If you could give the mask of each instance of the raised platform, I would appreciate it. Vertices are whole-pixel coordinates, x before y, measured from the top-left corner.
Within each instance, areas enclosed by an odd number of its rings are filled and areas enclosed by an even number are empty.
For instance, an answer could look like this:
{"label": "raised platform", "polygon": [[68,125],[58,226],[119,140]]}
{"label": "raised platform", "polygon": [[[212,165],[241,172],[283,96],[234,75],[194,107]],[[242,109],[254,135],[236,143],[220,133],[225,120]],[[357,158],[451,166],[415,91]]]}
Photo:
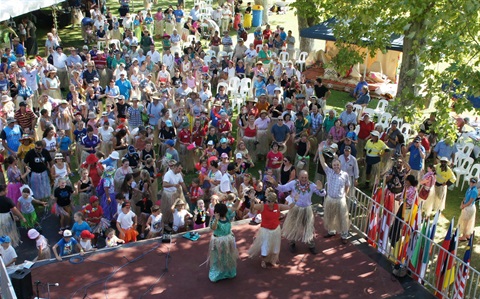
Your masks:
{"label": "raised platform", "polygon": [[[338,237],[327,239],[322,237],[325,233],[319,216],[316,227],[318,255],[309,254],[306,244],[297,244],[297,254],[289,253],[287,240],[283,240],[280,256],[280,267],[263,269],[260,266],[260,259],[248,259],[247,252],[259,227],[242,224],[233,227],[240,255],[235,279],[211,283],[208,278],[208,265],[199,266],[206,261],[211,233],[207,229],[198,241],[193,242],[183,238],[172,239],[172,244],[163,244],[156,240],[134,243],[111,250],[102,251],[85,257],[84,263],[72,264],[67,260],[36,265],[32,271],[32,280],[60,284],[60,287],[50,287],[51,298],[249,298],[387,298],[402,294],[404,290],[398,281],[391,279],[391,275],[352,244],[342,245]],[[45,291],[41,291],[41,296],[46,297]]]}

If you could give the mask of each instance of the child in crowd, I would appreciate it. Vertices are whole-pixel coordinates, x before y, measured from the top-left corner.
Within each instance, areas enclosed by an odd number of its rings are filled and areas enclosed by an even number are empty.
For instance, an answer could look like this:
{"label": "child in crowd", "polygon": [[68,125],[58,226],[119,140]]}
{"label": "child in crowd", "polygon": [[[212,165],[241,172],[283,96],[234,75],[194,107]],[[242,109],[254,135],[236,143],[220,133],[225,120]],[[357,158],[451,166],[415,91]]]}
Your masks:
{"label": "child in crowd", "polygon": [[138,201],[135,205],[140,208],[140,212],[139,223],[138,223],[141,227],[141,231],[140,238],[144,239],[145,235],[145,231],[148,220],[150,218],[150,214],[153,206],[153,202],[152,201],[148,195],[148,193],[144,193],[143,196],[142,200]]}
{"label": "child in crowd", "polygon": [[90,227],[86,221],[84,221],[84,216],[82,212],[76,212],[74,215],[74,220],[75,222],[72,228],[72,232],[74,236],[77,241],[80,240],[80,236],[83,231],[86,230],[90,232],[91,232],[91,228]]}
{"label": "child in crowd", "polygon": [[172,206],[171,209],[173,213],[173,230],[175,233],[179,232],[188,231],[188,229],[190,222],[189,220],[193,217],[193,215],[185,209],[185,202],[181,199],[177,199]]}
{"label": "child in crowd", "polygon": [[47,203],[34,199],[31,195],[31,191],[29,187],[25,187],[21,190],[22,196],[18,200],[17,205],[17,209],[22,213],[26,220],[26,222],[21,222],[21,226],[27,229],[32,228],[35,226],[40,226],[37,220],[37,216],[33,203],[45,206],[47,205]]}
{"label": "child in crowd", "polygon": [[126,242],[115,235],[115,230],[112,228],[108,228],[106,231],[105,236],[106,234],[106,247],[114,247],[118,245],[118,244],[122,244]]}
{"label": "child in crowd", "polygon": [[67,137],[64,130],[60,130],[58,131],[57,144],[59,145],[59,149],[63,156],[64,156],[65,160],[69,165],[70,163],[70,153],[72,141],[68,135]]}
{"label": "child in crowd", "polygon": [[83,230],[80,234],[80,243],[79,241],[81,248],[85,251],[83,252],[94,251],[96,248],[93,247],[91,241],[95,236],[91,232],[87,230]]}
{"label": "child in crowd", "polygon": [[51,258],[51,254],[50,247],[48,244],[48,240],[35,229],[30,229],[27,234],[28,234],[29,239],[34,240],[36,241],[36,245],[38,252],[37,256],[33,261],[47,260]]}
{"label": "child in crowd", "polygon": [[20,140],[20,145],[18,148],[17,152],[18,164],[18,168],[23,171],[24,171],[24,163],[23,161],[26,155],[26,153],[35,147],[34,141],[32,137],[27,134],[23,134],[21,139]]}
{"label": "child in crowd", "polygon": [[148,239],[152,238],[157,237],[162,234],[163,226],[162,215],[161,211],[160,206],[156,205],[154,205],[151,210],[152,211],[150,216],[147,221],[146,227],[145,229],[149,231],[146,237]]}
{"label": "child in crowd", "polygon": [[127,243],[132,242],[136,242],[138,233],[136,230],[137,224],[137,217],[135,213],[131,209],[131,204],[128,202],[123,202],[121,212],[118,214],[116,226],[120,234],[120,238],[124,240],[126,244]]}
{"label": "child in crowd", "polygon": [[197,201],[202,199],[204,195],[204,192],[200,186],[200,182],[199,178],[194,178],[192,181],[189,191],[190,207],[191,210],[195,208],[197,205]]}
{"label": "child in crowd", "polygon": [[9,236],[4,236],[0,237],[0,254],[4,264],[6,268],[13,266],[15,266],[16,258],[17,260],[17,255],[15,250],[11,245],[11,240]]}
{"label": "child in crowd", "polygon": [[[76,191],[79,195],[79,202],[82,207],[88,204],[89,199],[92,193],[93,188],[93,184],[92,179],[89,175],[89,171],[86,169],[81,169],[80,172],[81,177],[79,181],[76,184]],[[88,161],[88,156],[87,159]]]}
{"label": "child in crowd", "polygon": [[197,206],[194,211],[193,224],[194,229],[198,229],[207,227],[206,226],[206,220],[207,212],[205,208],[205,204],[203,200],[200,198],[197,202]]}
{"label": "child in crowd", "polygon": [[62,257],[73,254],[74,252],[74,248],[78,248],[77,249],[82,257],[84,255],[84,251],[81,247],[80,245],[75,238],[72,238],[72,232],[67,229],[63,231],[63,238],[58,241],[52,248],[55,256],[58,261],[62,261]]}

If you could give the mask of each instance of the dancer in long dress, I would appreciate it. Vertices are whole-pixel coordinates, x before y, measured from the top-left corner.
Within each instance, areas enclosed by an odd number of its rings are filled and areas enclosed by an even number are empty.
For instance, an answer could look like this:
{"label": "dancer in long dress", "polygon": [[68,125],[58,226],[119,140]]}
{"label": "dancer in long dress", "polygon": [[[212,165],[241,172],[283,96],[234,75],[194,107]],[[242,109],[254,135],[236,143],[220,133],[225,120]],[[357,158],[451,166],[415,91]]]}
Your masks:
{"label": "dancer in long dress", "polygon": [[236,247],[235,238],[231,230],[231,219],[227,216],[228,209],[225,204],[220,203],[215,205],[214,210],[214,216],[210,226],[213,232],[209,248],[209,259],[210,263],[209,278],[213,283],[223,279],[235,278],[236,274],[236,268],[238,256],[238,251]]}
{"label": "dancer in long dress", "polygon": [[272,187],[267,189],[266,203],[264,204],[258,199],[256,199],[256,204],[251,207],[252,212],[257,211],[261,216],[262,221],[261,226],[249,251],[249,256],[252,258],[260,254],[262,259],[261,264],[261,268],[266,268],[267,264],[268,263],[275,267],[278,263],[280,250],[281,236],[281,232],[280,221],[281,211],[287,210],[295,205],[296,199],[290,205],[278,204],[278,197]]}
{"label": "dancer in long dress", "polygon": [[471,178],[469,182],[470,185],[460,206],[461,212],[459,220],[459,226],[460,236],[459,241],[466,241],[470,239],[473,233],[475,225],[476,208],[475,203],[476,198],[478,197],[477,180],[476,178]]}

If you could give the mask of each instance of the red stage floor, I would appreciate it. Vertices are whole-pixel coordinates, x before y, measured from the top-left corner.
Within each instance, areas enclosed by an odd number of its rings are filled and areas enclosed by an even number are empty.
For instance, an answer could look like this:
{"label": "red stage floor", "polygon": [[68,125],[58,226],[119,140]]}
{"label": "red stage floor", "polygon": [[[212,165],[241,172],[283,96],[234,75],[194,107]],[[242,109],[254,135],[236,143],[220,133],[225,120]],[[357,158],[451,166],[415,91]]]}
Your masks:
{"label": "red stage floor", "polygon": [[[258,228],[247,224],[233,226],[240,254],[236,279],[211,283],[208,278],[208,269],[206,265],[200,266],[206,259],[211,232],[204,233],[198,241],[194,242],[182,238],[174,239],[171,245],[156,242],[150,243],[139,243],[107,252],[101,252],[88,256],[82,264],[72,264],[68,261],[56,262],[32,269],[32,281],[59,283],[60,287],[51,287],[51,298],[209,298],[372,298],[386,298],[403,292],[400,283],[391,279],[391,274],[381,268],[352,244],[342,245],[338,238],[325,239],[320,237],[325,233],[322,226],[317,221],[317,248],[320,252],[316,256],[310,255],[305,244],[297,244],[298,252],[294,255],[289,252],[287,240],[283,240],[280,257],[281,267],[261,269],[259,259],[249,259],[246,253]],[[166,267],[166,253],[170,250],[167,272],[163,271]],[[41,292],[42,297],[46,296],[45,292]]]}

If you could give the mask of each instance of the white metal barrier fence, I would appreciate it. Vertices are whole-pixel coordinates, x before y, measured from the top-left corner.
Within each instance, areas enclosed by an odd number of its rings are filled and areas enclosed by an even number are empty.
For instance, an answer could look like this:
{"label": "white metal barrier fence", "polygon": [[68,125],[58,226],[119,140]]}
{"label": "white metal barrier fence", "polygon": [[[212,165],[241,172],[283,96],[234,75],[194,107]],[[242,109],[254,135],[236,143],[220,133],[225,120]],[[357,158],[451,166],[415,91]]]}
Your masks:
{"label": "white metal barrier fence", "polygon": [[2,259],[0,257],[0,285],[1,289],[0,293],[2,299],[16,299],[17,297],[13,288],[11,281],[4,263]]}
{"label": "white metal barrier fence", "polygon": [[[480,272],[470,266],[461,259],[452,254],[440,244],[435,243],[430,237],[418,230],[413,230],[407,222],[399,218],[392,212],[360,190],[355,187],[354,196],[348,199],[351,225],[370,245],[376,249],[393,263],[403,265],[409,268],[408,274],[432,293],[438,293],[445,299],[457,299],[461,298],[472,299],[480,298]],[[417,260],[417,266],[412,266],[413,246],[417,242],[409,242],[412,240],[423,242],[424,248],[421,260]],[[439,255],[443,256],[443,265],[450,265],[451,270],[441,269],[437,265]],[[463,275],[466,271],[469,275]],[[443,280],[438,279],[443,276]]]}

